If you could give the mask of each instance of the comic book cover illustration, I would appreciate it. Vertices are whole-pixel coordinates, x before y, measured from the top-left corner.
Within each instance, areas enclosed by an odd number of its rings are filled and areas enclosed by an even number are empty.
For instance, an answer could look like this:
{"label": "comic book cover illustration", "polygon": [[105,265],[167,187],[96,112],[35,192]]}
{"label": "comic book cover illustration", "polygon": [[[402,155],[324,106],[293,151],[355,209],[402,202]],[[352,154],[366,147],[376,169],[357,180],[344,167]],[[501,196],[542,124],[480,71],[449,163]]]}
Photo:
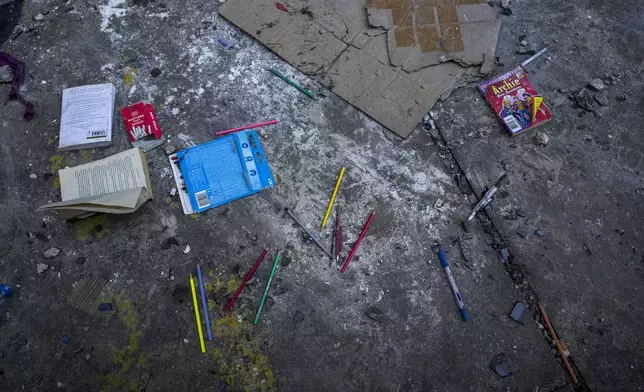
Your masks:
{"label": "comic book cover illustration", "polygon": [[543,124],[551,120],[552,114],[542,98],[531,85],[523,68],[518,67],[506,73],[489,80],[482,82],[478,85],[479,90],[511,135],[515,135],[532,128]]}

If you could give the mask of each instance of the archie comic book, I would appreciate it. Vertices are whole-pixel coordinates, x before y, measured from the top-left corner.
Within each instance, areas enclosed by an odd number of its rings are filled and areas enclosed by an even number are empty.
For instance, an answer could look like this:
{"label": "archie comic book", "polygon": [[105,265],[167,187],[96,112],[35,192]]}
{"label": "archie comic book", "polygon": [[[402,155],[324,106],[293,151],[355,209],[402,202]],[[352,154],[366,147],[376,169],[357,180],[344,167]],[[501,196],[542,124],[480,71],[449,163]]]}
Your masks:
{"label": "archie comic book", "polygon": [[482,82],[477,86],[479,90],[509,132],[513,136],[527,130],[545,123],[552,119],[552,114],[540,95],[534,89],[529,81],[523,68],[518,67],[506,73],[489,80]]}

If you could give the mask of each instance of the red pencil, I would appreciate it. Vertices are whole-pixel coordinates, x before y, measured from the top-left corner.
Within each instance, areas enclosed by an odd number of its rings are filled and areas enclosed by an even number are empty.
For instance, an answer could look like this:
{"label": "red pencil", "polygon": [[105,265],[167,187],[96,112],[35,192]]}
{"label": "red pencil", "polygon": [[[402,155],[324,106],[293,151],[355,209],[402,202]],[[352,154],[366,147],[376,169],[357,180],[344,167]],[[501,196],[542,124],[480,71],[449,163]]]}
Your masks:
{"label": "red pencil", "polygon": [[263,126],[275,124],[280,122],[280,120],[271,120],[269,121],[253,124],[248,125],[237,128],[221,131],[215,133],[216,136],[221,136],[240,131],[253,128],[261,127]]}
{"label": "red pencil", "polygon": [[254,265],[244,278],[240,286],[224,309],[226,312],[231,308],[233,304],[244,288],[249,279],[251,278],[270,249],[266,248],[261,254]]}
{"label": "red pencil", "polygon": [[348,256],[344,264],[341,269],[341,272],[345,272],[346,269],[358,248],[361,241],[365,235],[367,230],[369,227],[373,219],[375,214],[375,210],[373,210],[367,220],[356,242]]}

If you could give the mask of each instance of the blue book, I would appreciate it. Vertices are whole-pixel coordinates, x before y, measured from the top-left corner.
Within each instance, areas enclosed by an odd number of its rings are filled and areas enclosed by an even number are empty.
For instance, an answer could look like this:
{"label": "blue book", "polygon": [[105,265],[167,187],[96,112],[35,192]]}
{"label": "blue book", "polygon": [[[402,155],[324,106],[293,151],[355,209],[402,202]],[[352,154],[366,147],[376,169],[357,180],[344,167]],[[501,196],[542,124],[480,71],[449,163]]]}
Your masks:
{"label": "blue book", "polygon": [[179,193],[184,213],[188,214],[201,212],[256,193],[275,184],[267,159],[258,136],[254,130],[238,132],[219,138],[209,142],[180,151],[170,156],[171,165]]}

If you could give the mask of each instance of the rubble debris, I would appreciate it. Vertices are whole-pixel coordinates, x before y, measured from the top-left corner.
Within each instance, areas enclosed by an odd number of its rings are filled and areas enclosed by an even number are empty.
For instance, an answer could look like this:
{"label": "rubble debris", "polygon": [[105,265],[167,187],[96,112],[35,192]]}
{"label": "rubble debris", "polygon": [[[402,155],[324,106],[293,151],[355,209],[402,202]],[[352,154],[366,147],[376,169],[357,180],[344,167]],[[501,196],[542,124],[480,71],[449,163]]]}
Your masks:
{"label": "rubble debris", "polygon": [[87,279],[81,279],[75,286],[72,292],[67,299],[67,303],[74,308],[83,311],[90,315],[94,315],[99,308],[99,303],[98,298],[105,284],[105,280],[98,278],[89,278]]}
{"label": "rubble debris", "polygon": [[624,235],[625,234],[625,230],[621,228],[617,228],[619,229],[615,229],[615,232],[621,235]]}
{"label": "rubble debris", "polygon": [[601,78],[594,78],[588,83],[588,87],[593,91],[598,92],[604,89],[605,85]]}
{"label": "rubble debris", "polygon": [[226,37],[222,36],[218,36],[216,39],[216,43],[220,46],[225,50],[229,50],[234,46],[234,42]]}
{"label": "rubble debris", "polygon": [[576,102],[578,106],[585,110],[590,112],[594,111],[594,103],[593,105],[594,99],[593,94],[586,88],[582,88],[577,92],[573,95]]}
{"label": "rubble debris", "polygon": [[599,94],[594,96],[595,101],[601,106],[607,106],[608,104],[608,99],[604,96]]}
{"label": "rubble debris", "polygon": [[41,274],[49,268],[49,264],[39,263],[37,265],[37,270],[38,274]]}
{"label": "rubble debris", "polygon": [[509,356],[504,353],[500,353],[495,356],[490,364],[490,368],[502,377],[506,377],[518,371],[518,368],[510,358]]}
{"label": "rubble debris", "polygon": [[155,78],[161,75],[162,71],[158,68],[154,68],[150,71],[150,75],[154,78]]}
{"label": "rubble debris", "polygon": [[509,317],[518,322],[522,324],[525,324],[525,312],[526,307],[523,303],[519,302],[516,302],[509,316]]}
{"label": "rubble debris", "polygon": [[537,44],[532,42],[533,43],[528,43],[527,45],[523,46],[520,47],[517,52],[518,54],[529,55],[533,55],[538,52],[537,51]]}
{"label": "rubble debris", "polygon": [[434,206],[433,204],[434,209],[441,211],[442,208],[444,204],[444,201],[442,199],[438,198],[434,204]]}
{"label": "rubble debris", "polygon": [[9,100],[18,100],[24,107],[23,118],[27,121],[32,119],[34,115],[34,105],[23,97],[20,92],[22,86],[25,78],[25,64],[20,60],[4,52],[0,51],[0,67],[7,65],[10,67],[14,75],[14,77],[9,94]]}
{"label": "rubble debris", "polygon": [[380,323],[383,323],[387,321],[387,317],[386,316],[382,310],[376,306],[371,306],[365,311],[365,315],[369,318]]}
{"label": "rubble debris", "polygon": [[512,10],[509,8],[502,8],[500,12],[501,14],[506,15],[512,15]]}
{"label": "rubble debris", "polygon": [[170,155],[174,154],[177,150],[177,149],[174,145],[168,144],[167,143],[164,147],[164,152],[165,150],[166,155]]}
{"label": "rubble debris", "polygon": [[509,9],[510,7],[510,0],[501,0],[501,7],[505,9]]}
{"label": "rubble debris", "polygon": [[510,260],[511,255],[508,248],[506,247],[505,247],[501,249],[498,256],[502,264],[504,264]]}
{"label": "rubble debris", "polygon": [[544,237],[545,235],[545,233],[543,229],[538,229],[533,233],[539,237]]}
{"label": "rubble debris", "polygon": [[525,226],[520,226],[516,231],[519,236],[524,239],[528,237],[528,228]]}
{"label": "rubble debris", "polygon": [[305,317],[305,316],[301,311],[297,310],[297,312],[296,310],[293,317],[294,327],[296,328],[304,321]]}
{"label": "rubble debris", "polygon": [[43,14],[41,13],[39,13],[34,16],[31,18],[35,21],[39,22],[44,20],[45,18]]}
{"label": "rubble debris", "polygon": [[61,251],[57,248],[48,248],[43,255],[46,259],[50,259],[56,257],[60,252]]}
{"label": "rubble debris", "polygon": [[546,146],[549,142],[549,137],[546,133],[542,132],[536,132],[533,138],[535,144],[542,146]]}
{"label": "rubble debris", "polygon": [[186,246],[183,251],[184,254],[188,254],[191,250],[191,248],[189,244],[186,244]]}
{"label": "rubble debris", "polygon": [[4,65],[0,67],[0,83],[11,83],[14,79],[14,74],[9,65]]}
{"label": "rubble debris", "polygon": [[33,173],[28,176],[32,179],[36,179],[38,178],[37,174]]}

